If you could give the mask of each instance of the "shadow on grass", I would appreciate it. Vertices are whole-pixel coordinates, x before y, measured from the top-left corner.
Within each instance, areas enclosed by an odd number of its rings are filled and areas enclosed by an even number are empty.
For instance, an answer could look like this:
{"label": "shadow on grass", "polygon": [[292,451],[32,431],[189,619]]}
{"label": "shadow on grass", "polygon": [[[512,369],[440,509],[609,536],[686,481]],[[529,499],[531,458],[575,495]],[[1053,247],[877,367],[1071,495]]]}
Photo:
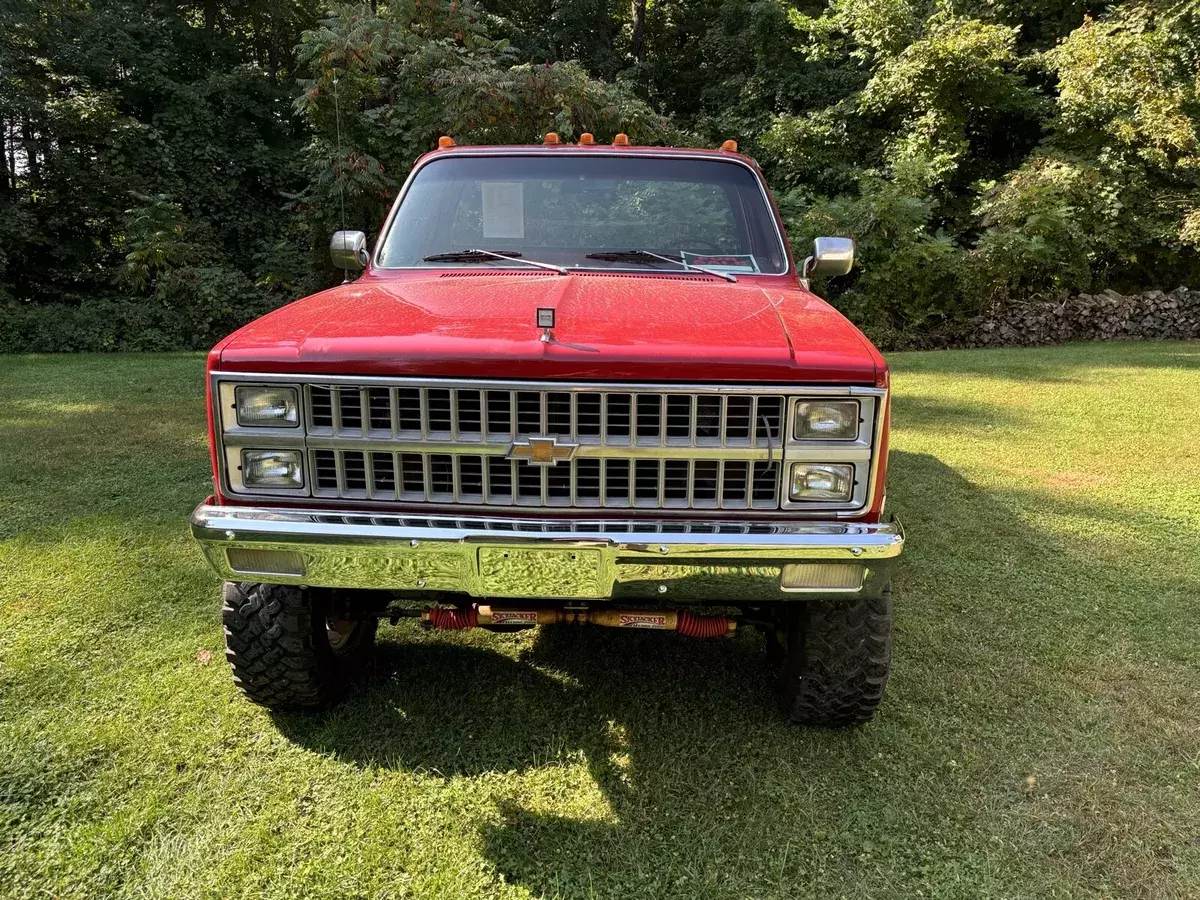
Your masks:
{"label": "shadow on grass", "polygon": [[951,429],[960,432],[967,430],[987,430],[1004,427],[1018,427],[1024,424],[1023,418],[1016,415],[1010,410],[996,405],[977,402],[955,403],[921,396],[897,396],[893,398],[892,422],[902,422],[904,430],[929,431],[940,431]]}
{"label": "shadow on grass", "polygon": [[420,770],[447,776],[475,776],[497,771],[519,771],[545,764],[566,753],[583,750],[591,760],[612,750],[603,723],[690,710],[740,718],[749,711],[756,720],[771,715],[762,664],[762,640],[755,635],[704,642],[673,636],[623,633],[556,625],[540,629],[532,648],[515,659],[478,644],[460,642],[453,634],[442,640],[405,641],[400,630],[402,644],[385,639],[379,646],[376,679],[348,702],[322,717],[279,715],[276,723],[291,739],[360,764]]}
{"label": "shadow on grass", "polygon": [[1200,369],[1200,341],[1115,341],[1111,342],[1080,342],[1074,344],[980,350],[957,350],[932,353],[906,353],[888,354],[896,373],[905,374],[927,372],[941,376],[976,376],[1017,381],[1041,382],[1050,384],[1092,381],[1105,378],[1105,370],[1131,367],[1151,369],[1160,368]]}
{"label": "shadow on grass", "polygon": [[[501,801],[498,820],[479,824],[484,850],[508,880],[526,884],[534,895],[594,893],[598,896],[658,896],[671,885],[658,883],[651,861],[673,845],[701,847],[722,839],[744,851],[747,841],[733,838],[747,803],[764,802],[751,785],[762,750],[795,758],[798,733],[777,720],[767,684],[762,640],[756,633],[715,641],[560,626],[540,629],[531,648],[515,659],[451,635],[444,640],[382,643],[378,679],[346,704],[323,717],[276,716],[279,729],[296,743],[359,765],[413,771],[446,778],[515,778],[555,767],[581,772],[570,793],[593,786],[597,796],[584,818],[536,812],[510,800]],[[828,733],[820,737],[852,754],[857,735]],[[730,741],[765,742],[742,759],[730,755]],[[724,809],[728,818],[717,830],[706,824],[713,809]],[[663,871],[679,877],[678,861],[659,860]],[[793,783],[774,790],[795,790]]]}
{"label": "shadow on grass", "polygon": [[[1138,814],[1118,800],[1106,819],[1066,817],[1053,832],[1001,824],[1003,815],[1023,819],[1021,783],[1050,757],[1084,772],[1114,765],[1100,750],[1125,726],[1120,697],[1098,705],[1087,680],[1107,666],[1104,655],[1113,640],[1129,641],[1144,656],[1171,662],[1160,632],[1120,631],[1121,612],[1133,620],[1158,603],[1174,577],[1131,559],[1096,560],[1085,543],[1071,544],[1039,530],[931,456],[896,452],[891,503],[908,525],[909,546],[897,578],[896,667],[877,721],[854,731],[804,730],[782,723],[770,697],[761,636],[751,633],[714,641],[570,628],[543,629],[517,660],[488,649],[490,635],[435,635],[381,645],[380,678],[323,718],[276,717],[279,729],[296,743],[361,766],[486,779],[582,762],[605,802],[578,819],[502,801],[497,820],[478,825],[487,854],[507,879],[523,884],[535,895],[628,897],[748,894],[792,897],[798,871],[813,876],[812,853],[819,853],[822,882],[804,884],[805,893],[828,894],[869,885],[884,891],[925,885],[937,872],[904,869],[915,859],[935,859],[958,884],[980,879],[1002,893],[1071,866],[1081,842],[1114,840]],[[1181,752],[1150,732],[1137,735],[1151,759]],[[1093,865],[1086,877],[1096,886],[1121,882],[1123,868]],[[1120,613],[1105,598],[1106,589],[1121,584]],[[788,848],[804,848],[806,862],[788,861]],[[997,867],[997,845],[1014,848]],[[867,872],[863,852],[879,863]]]}

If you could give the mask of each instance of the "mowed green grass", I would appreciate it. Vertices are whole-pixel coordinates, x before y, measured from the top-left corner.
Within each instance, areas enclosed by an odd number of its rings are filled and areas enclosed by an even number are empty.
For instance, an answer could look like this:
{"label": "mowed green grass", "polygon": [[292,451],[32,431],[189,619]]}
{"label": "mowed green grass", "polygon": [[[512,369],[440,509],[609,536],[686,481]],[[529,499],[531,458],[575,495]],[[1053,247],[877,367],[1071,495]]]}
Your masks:
{"label": "mowed green grass", "polygon": [[239,698],[222,658],[217,585],[187,533],[186,516],[208,488],[201,356],[0,358],[0,895],[12,897],[532,897],[627,898],[1200,897],[1200,344],[1123,343],[1042,349],[897,355],[890,508],[906,522],[909,541],[896,582],[895,666],[883,707],[873,724],[847,733],[798,729],[780,721],[770,699],[758,634],[711,642],[583,629],[511,635],[423,633],[410,624],[384,629],[378,678],[334,712],[314,717],[273,716]]}

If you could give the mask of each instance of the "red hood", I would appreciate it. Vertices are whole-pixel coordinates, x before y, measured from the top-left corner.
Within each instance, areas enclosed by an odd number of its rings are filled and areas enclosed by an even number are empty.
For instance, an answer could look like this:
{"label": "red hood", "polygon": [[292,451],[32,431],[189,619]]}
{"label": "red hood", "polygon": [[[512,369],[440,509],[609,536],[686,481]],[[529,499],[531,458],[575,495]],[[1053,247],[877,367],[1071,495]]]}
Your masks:
{"label": "red hood", "polygon": [[[248,324],[219,346],[221,369],[232,371],[651,381],[800,381],[874,384],[883,360],[858,330],[827,303],[794,285],[778,287],[747,278],[736,284],[701,276],[645,276],[638,274],[491,274],[467,273],[378,277],[367,275],[353,283],[302,299]],[[554,340],[546,344],[535,324],[537,307],[556,308]]]}

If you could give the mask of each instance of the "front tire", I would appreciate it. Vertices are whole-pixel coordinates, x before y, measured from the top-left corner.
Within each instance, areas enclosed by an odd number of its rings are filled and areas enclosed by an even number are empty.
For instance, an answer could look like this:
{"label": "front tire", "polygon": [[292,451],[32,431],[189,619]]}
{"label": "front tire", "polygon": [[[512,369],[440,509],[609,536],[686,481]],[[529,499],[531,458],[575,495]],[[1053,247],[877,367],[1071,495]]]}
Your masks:
{"label": "front tire", "polygon": [[881,702],[889,671],[891,655],[892,613],[891,589],[889,584],[877,599],[858,598],[841,601],[810,601],[781,609],[774,630],[767,633],[769,663],[774,671],[778,696],[784,711],[794,723],[824,727],[847,727],[868,722]]}
{"label": "front tire", "polygon": [[223,589],[223,619],[227,658],[236,684],[251,701],[275,710],[295,710],[319,708],[338,701],[352,682],[364,675],[372,658],[377,622],[374,618],[351,621],[332,616],[330,590],[271,584],[225,582]]}

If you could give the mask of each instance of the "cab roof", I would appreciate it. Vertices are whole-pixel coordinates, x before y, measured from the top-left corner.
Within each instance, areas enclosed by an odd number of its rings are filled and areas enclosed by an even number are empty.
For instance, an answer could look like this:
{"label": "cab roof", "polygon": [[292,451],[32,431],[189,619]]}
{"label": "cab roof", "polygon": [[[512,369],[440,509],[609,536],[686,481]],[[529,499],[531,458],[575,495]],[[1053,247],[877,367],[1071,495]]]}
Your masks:
{"label": "cab roof", "polygon": [[[611,143],[595,141],[570,143],[559,141],[555,134],[555,140],[534,144],[480,145],[460,145],[446,137],[440,138],[438,148],[427,152],[424,156],[488,154],[508,154],[515,155],[546,154],[550,155],[599,153],[607,155],[615,153],[627,153],[640,156],[701,156],[723,159],[734,158],[755,166],[754,159],[737,151],[737,142],[727,141],[719,148],[670,147],[634,144],[630,142],[618,142],[626,135],[617,135],[618,140]],[[580,136],[591,138],[590,133]]]}

